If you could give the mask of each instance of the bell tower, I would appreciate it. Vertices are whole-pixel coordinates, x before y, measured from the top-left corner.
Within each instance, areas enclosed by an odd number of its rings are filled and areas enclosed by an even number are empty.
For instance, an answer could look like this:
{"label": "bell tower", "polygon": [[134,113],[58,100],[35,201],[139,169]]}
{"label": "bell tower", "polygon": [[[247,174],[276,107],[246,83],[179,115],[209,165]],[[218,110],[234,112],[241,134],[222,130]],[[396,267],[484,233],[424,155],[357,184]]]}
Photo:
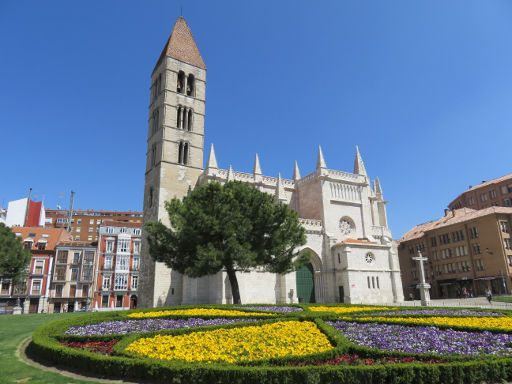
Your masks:
{"label": "bell tower", "polygon": [[[151,75],[151,81],[149,107],[144,196],[144,222],[161,220],[164,224],[169,225],[164,203],[174,197],[183,198],[189,190],[194,188],[199,177],[203,170],[205,100],[206,82],[206,67],[189,28],[184,18],[179,17],[166,44],[158,59]],[[148,245],[144,238],[142,248],[139,293],[140,306],[147,307],[180,304],[182,292],[182,275],[168,268],[165,264],[153,261],[149,254]]]}

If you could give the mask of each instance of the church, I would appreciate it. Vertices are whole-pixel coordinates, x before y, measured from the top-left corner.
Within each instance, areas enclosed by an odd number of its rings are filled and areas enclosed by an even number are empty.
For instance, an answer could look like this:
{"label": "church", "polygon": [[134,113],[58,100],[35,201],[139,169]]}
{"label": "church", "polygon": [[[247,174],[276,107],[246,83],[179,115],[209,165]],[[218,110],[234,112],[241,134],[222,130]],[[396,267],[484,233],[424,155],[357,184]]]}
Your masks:
{"label": "church", "polygon": [[[383,304],[404,301],[398,258],[388,225],[385,202],[379,179],[370,180],[360,152],[356,146],[353,172],[329,169],[320,145],[318,149],[316,169],[312,173],[302,176],[296,161],[292,179],[263,175],[259,157],[256,153],[252,174],[218,167],[214,145],[210,147],[206,164],[204,164],[204,132],[206,89],[206,66],[185,19],[181,16],[176,22],[151,75],[144,199],[144,221],[159,221],[169,225],[164,203],[174,197],[183,198],[191,188],[210,182],[223,183],[234,180],[248,183],[260,190],[275,196],[276,201],[287,204],[298,213],[307,235],[307,244],[302,248],[311,254],[310,263],[295,272],[282,275],[259,270],[237,274],[242,303],[295,303],[299,302]],[[225,272],[198,278],[190,278],[168,268],[165,264],[153,261],[150,256],[147,242],[143,239],[139,293],[140,305],[146,307],[207,303],[232,303],[230,284]]]}

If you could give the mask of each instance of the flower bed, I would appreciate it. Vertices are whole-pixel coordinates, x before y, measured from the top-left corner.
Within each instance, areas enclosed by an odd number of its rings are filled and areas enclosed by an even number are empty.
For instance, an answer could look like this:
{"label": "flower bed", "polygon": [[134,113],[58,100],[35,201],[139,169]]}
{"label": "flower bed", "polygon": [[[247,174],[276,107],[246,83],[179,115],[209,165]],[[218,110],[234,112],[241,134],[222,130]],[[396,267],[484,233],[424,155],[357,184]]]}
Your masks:
{"label": "flower bed", "polygon": [[156,310],[118,311],[79,315],[47,323],[35,331],[27,351],[29,355],[76,370],[86,375],[93,370],[96,375],[129,381],[158,383],[273,384],[289,383],[390,384],[444,384],[512,381],[512,318],[509,311],[492,312],[464,309],[431,308],[427,309],[340,305],[284,305],[220,306],[176,307]]}
{"label": "flower bed", "polygon": [[142,338],[128,345],[125,351],[148,357],[164,360],[180,360],[188,362],[220,362],[237,363],[241,362],[274,359],[282,357],[301,356],[324,352],[333,348],[326,336],[311,322],[286,321],[263,325],[229,329],[218,329],[213,331],[195,332],[184,335],[174,336],[158,335],[152,338]]}
{"label": "flower bed", "polygon": [[[418,310],[410,310],[388,311],[379,311],[375,312],[375,316],[441,316],[464,317],[501,317],[505,314],[497,312],[482,311],[458,309],[422,309]],[[365,313],[361,316],[373,316],[373,313]]]}
{"label": "flower bed", "polygon": [[299,307],[285,306],[245,306],[243,307],[239,307],[247,310],[256,311],[262,311],[278,313],[291,313],[303,311],[303,309]]}
{"label": "flower bed", "polygon": [[500,356],[507,356],[512,355],[512,335],[487,332],[470,332],[451,330],[444,330],[434,327],[422,327],[387,324],[337,321],[328,323],[344,334],[350,341],[362,346],[396,352],[432,354],[480,355],[485,354]]}
{"label": "flower bed", "polygon": [[225,317],[237,317],[248,316],[252,317],[256,316],[260,317],[273,316],[273,313],[267,313],[243,311],[231,309],[230,310],[206,308],[192,308],[194,309],[174,310],[155,311],[145,312],[138,312],[130,313],[127,317],[134,318],[152,318],[157,317],[180,316],[192,316]]}
{"label": "flower bed", "polygon": [[102,322],[101,323],[70,327],[65,333],[66,335],[85,336],[107,335],[118,334],[141,333],[170,329],[191,328],[218,325],[224,325],[243,322],[252,321],[251,319],[227,319],[223,318],[211,319],[192,318],[186,319],[159,319],[150,318],[139,320],[122,320]]}
{"label": "flower bed", "polygon": [[434,317],[385,317],[378,316],[374,317],[360,317],[359,320],[371,320],[395,323],[405,323],[415,325],[433,325],[447,327],[470,328],[484,329],[496,331],[512,331],[512,317]]}
{"label": "flower bed", "polygon": [[343,306],[339,307],[333,306],[311,306],[307,309],[314,312],[328,312],[340,314],[344,314],[357,312],[380,311],[399,310],[399,308],[383,307],[357,306]]}

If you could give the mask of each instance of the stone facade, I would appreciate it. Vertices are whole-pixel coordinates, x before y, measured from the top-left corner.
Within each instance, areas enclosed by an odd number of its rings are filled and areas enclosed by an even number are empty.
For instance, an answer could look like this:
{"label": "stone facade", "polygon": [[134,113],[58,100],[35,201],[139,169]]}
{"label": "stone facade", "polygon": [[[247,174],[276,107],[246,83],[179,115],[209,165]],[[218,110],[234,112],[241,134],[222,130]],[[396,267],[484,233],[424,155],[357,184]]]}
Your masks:
{"label": "stone facade", "polygon": [[[180,17],[153,72],[147,152],[146,179],[144,198],[144,220],[160,220],[168,225],[164,202],[174,197],[182,198],[195,186],[210,182],[224,183],[233,180],[249,183],[260,190],[274,195],[277,201],[287,204],[298,213],[307,232],[307,243],[305,247],[313,257],[299,284],[297,277],[300,272],[281,275],[255,270],[249,273],[238,273],[242,303],[279,303],[303,301],[359,303],[390,303],[403,300],[398,259],[387,223],[385,202],[378,178],[372,187],[360,154],[357,148],[353,173],[328,169],[320,147],[316,169],[302,178],[296,162],[293,180],[263,175],[257,154],[252,173],[235,172],[232,168],[219,169],[212,144],[207,167],[203,169],[206,70],[186,22]],[[141,282],[139,291],[141,305],[146,307],[177,304],[204,303],[230,303],[232,299],[228,278],[225,272],[197,279],[192,279],[170,270],[160,263],[154,263],[149,256],[147,244],[143,240],[142,249]],[[304,281],[313,291],[312,296],[304,295]],[[193,112],[186,121],[183,115],[183,109]],[[187,82],[190,78],[193,82],[191,93]]]}

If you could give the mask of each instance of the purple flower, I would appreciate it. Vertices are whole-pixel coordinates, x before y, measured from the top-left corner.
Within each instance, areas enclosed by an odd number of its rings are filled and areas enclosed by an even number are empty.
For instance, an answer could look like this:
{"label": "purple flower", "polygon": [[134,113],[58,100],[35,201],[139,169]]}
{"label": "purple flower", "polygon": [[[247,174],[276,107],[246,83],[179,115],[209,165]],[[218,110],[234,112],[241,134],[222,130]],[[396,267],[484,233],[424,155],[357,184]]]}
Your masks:
{"label": "purple flower", "polygon": [[501,356],[512,355],[512,335],[487,332],[474,332],[458,331],[450,329],[440,329],[436,327],[429,327],[407,326],[393,324],[363,323],[336,321],[327,323],[342,332],[346,338],[357,345],[389,351],[398,352],[473,355],[487,354]]}
{"label": "purple flower", "polygon": [[168,329],[191,328],[206,326],[223,325],[244,322],[255,321],[252,319],[223,319],[225,318],[209,319],[194,318],[184,319],[169,319],[149,318],[140,320],[128,320],[110,321],[94,324],[71,327],[64,333],[68,335],[87,336],[117,334],[125,334],[139,332],[149,332]]}

